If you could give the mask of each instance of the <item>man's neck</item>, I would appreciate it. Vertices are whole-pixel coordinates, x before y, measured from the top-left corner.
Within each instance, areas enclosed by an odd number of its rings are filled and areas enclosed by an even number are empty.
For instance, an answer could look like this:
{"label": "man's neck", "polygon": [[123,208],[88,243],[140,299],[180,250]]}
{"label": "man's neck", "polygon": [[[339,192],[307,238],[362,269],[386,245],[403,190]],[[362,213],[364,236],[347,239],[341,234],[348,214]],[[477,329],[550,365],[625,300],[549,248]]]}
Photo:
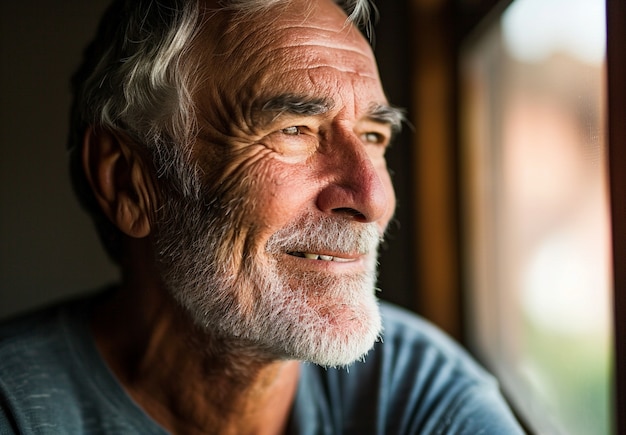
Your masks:
{"label": "man's neck", "polygon": [[112,299],[98,308],[92,325],[97,344],[105,360],[131,397],[155,420],[173,433],[275,434],[284,433],[297,388],[299,368],[298,362],[264,360],[242,346],[225,342],[200,331],[175,306],[169,297],[157,290],[143,291],[127,286],[118,290]]}

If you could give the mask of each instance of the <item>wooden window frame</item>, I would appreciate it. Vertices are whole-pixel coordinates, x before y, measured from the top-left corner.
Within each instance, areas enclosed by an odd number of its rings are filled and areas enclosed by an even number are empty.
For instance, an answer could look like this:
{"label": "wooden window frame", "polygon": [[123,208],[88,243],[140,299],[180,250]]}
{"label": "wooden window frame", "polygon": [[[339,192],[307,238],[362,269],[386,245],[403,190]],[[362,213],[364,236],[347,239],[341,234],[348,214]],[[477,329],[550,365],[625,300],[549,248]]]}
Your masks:
{"label": "wooden window frame", "polygon": [[623,43],[626,39],[626,3],[622,0],[607,0],[607,40],[608,126],[608,148],[612,226],[614,293],[614,310],[615,376],[614,406],[616,422],[615,433],[626,433],[626,371],[626,82],[626,48]]}
{"label": "wooden window frame", "polygon": [[[462,342],[466,342],[463,332],[463,297],[461,229],[458,148],[458,121],[458,62],[461,41],[490,15],[500,13],[514,0],[413,0],[414,29],[413,39],[414,55],[413,96],[415,115],[412,120],[415,127],[415,147],[414,158],[416,199],[414,214],[417,218],[415,243],[418,248],[415,263],[418,271],[419,311]],[[614,429],[614,433],[626,433],[626,412],[617,412],[626,409],[626,45],[626,3],[622,0],[607,0],[607,46],[608,162],[611,214],[614,296]]]}

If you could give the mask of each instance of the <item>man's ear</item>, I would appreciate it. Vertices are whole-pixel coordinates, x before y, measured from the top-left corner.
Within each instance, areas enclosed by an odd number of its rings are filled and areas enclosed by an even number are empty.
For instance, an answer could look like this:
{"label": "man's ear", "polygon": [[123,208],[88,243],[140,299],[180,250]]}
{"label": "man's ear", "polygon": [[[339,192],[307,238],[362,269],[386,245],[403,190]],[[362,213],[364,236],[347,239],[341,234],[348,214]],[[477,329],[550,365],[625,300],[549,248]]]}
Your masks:
{"label": "man's ear", "polygon": [[136,150],[137,146],[126,135],[108,130],[90,127],[85,133],[83,147],[83,165],[86,177],[90,184],[98,203],[106,216],[124,233],[132,237],[139,238],[147,236],[151,230],[151,218],[156,198],[154,184],[147,165],[143,162],[141,156]]}

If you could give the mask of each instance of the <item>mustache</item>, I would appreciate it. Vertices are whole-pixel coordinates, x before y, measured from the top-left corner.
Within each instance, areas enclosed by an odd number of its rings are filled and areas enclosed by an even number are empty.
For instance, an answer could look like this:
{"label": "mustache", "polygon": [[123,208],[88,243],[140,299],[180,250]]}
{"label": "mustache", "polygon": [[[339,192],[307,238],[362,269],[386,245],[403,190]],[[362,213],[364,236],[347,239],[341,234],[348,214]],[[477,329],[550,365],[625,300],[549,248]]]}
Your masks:
{"label": "mustache", "polygon": [[354,254],[365,255],[376,251],[383,238],[376,223],[362,223],[340,218],[307,214],[279,230],[271,236],[266,245],[266,252],[273,254],[288,252],[313,252],[328,251],[338,254]]}

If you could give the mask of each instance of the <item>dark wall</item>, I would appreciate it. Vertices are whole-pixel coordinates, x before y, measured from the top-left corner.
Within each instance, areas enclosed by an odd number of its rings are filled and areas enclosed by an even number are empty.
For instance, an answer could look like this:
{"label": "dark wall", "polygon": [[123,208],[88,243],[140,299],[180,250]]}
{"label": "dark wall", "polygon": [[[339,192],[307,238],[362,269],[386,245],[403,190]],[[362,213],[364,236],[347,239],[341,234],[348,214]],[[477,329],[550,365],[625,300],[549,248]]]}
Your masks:
{"label": "dark wall", "polygon": [[[65,146],[70,99],[68,79],[79,61],[83,47],[93,34],[98,19],[108,0],[68,0],[46,1],[24,0],[4,3],[0,19],[0,212],[0,317],[96,288],[116,279],[117,272],[103,253],[89,220],[79,208],[71,190],[67,173]],[[410,285],[410,233],[408,164],[409,136],[406,131],[389,152],[390,166],[395,173],[394,179],[399,197],[398,224],[393,225],[388,246],[383,252],[380,277],[383,297],[411,306]],[[380,1],[381,19],[376,32],[376,45],[382,77],[390,99],[396,105],[408,107],[410,95],[408,87],[407,16],[403,0]]]}
{"label": "dark wall", "polygon": [[115,277],[115,272],[101,251],[90,223],[79,208],[71,191],[67,173],[65,149],[68,110],[70,102],[68,79],[79,61],[83,46],[91,37],[106,0],[71,0],[49,1],[24,0],[3,3],[0,19],[0,285],[0,316],[41,304],[100,285]]}
{"label": "dark wall", "polygon": [[[380,264],[379,285],[382,290],[380,297],[416,310],[415,268],[414,229],[412,224],[414,211],[412,199],[414,195],[412,174],[413,158],[413,133],[408,124],[397,138],[387,154],[388,165],[392,174],[398,205],[394,222],[390,225],[387,241],[381,252]],[[378,0],[377,5],[380,15],[375,34],[374,46],[382,81],[391,104],[407,109],[407,117],[411,119],[411,102],[413,94],[411,86],[412,51],[410,30],[411,14],[409,0]]]}

